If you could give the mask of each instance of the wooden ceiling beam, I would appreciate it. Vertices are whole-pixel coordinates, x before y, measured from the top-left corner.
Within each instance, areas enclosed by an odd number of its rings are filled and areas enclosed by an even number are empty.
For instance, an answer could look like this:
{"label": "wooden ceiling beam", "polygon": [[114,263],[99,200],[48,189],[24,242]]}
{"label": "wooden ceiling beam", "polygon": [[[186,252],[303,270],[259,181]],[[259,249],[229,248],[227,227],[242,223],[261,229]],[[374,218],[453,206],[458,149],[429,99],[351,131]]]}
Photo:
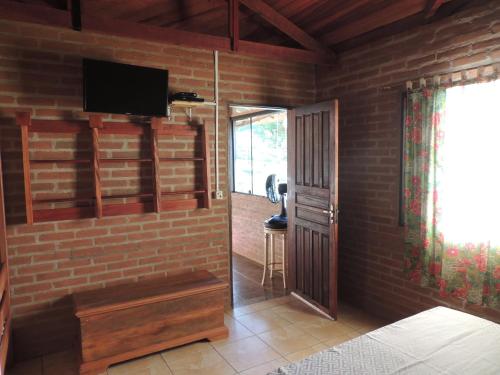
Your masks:
{"label": "wooden ceiling beam", "polygon": [[326,45],[333,45],[358,36],[413,15],[422,12],[422,0],[402,0],[391,3],[375,12],[371,13],[352,22],[348,23],[325,34],[321,39]]}
{"label": "wooden ceiling beam", "polygon": [[80,0],[68,0],[68,4],[67,5],[68,9],[71,13],[71,17],[73,29],[79,31],[81,31],[81,19],[82,15],[81,10],[81,4]]}
{"label": "wooden ceiling beam", "polygon": [[239,0],[228,0],[228,16],[229,32],[229,36],[231,40],[231,49],[234,51],[238,51],[239,47],[240,32],[239,19]]}
{"label": "wooden ceiling beam", "polygon": [[258,14],[268,22],[274,26],[279,30],[306,48],[310,50],[333,55],[331,50],[308,34],[273,8],[261,0],[240,0],[242,4]]}
{"label": "wooden ceiling beam", "polygon": [[444,4],[445,0],[428,0],[426,6],[424,10],[424,15],[425,19],[428,19],[434,16],[438,9]]}
{"label": "wooden ceiling beam", "polygon": [[[86,31],[121,37],[139,39],[154,42],[165,43],[189,47],[231,52],[231,39],[227,37],[222,37],[169,28],[160,27],[103,17],[84,13],[82,17],[82,32]],[[40,24],[47,26],[72,29],[71,15],[70,11],[51,8],[43,6],[31,5],[9,0],[0,0],[0,19]],[[281,59],[316,64],[331,64],[331,56],[314,51],[276,46],[240,40],[239,45],[239,53],[246,55],[265,57],[272,59]]]}
{"label": "wooden ceiling beam", "polygon": [[331,25],[338,20],[361,7],[367,5],[374,0],[362,0],[354,1],[352,0],[346,3],[344,2],[339,3],[337,2],[330,2],[322,7],[318,7],[316,11],[309,18],[309,25],[304,28],[310,33],[313,34]]}
{"label": "wooden ceiling beam", "polygon": [[224,0],[213,0],[208,2],[204,1],[199,1],[195,3],[184,3],[181,13],[183,15],[179,18],[178,13],[172,12],[167,12],[159,15],[149,20],[148,19],[148,24],[160,26],[180,28],[194,26],[198,25],[198,29],[207,26],[207,22],[211,22],[212,19],[217,18],[221,15],[224,19],[227,7],[227,2]]}

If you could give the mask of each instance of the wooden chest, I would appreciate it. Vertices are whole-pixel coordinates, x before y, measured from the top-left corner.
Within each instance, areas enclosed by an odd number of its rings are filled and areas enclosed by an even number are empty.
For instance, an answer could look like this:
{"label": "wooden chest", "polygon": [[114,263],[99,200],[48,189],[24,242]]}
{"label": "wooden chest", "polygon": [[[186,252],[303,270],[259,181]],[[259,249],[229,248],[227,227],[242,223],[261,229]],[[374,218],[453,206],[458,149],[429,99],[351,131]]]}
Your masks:
{"label": "wooden chest", "polygon": [[80,374],[99,374],[112,364],[202,339],[214,340],[227,336],[228,331],[224,324],[224,301],[227,285],[206,270],[159,279],[155,279],[78,293],[73,296],[75,313],[80,323],[80,355],[81,359]]}

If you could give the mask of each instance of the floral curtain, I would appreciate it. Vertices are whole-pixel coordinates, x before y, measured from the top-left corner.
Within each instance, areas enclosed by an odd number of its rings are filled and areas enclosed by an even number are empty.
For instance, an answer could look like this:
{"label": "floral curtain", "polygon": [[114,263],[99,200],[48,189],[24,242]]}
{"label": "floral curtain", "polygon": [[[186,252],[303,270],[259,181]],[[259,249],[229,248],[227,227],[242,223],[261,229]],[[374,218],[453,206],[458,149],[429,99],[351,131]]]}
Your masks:
{"label": "floral curtain", "polygon": [[[423,286],[439,288],[441,297],[451,296],[460,298],[469,303],[488,305],[495,308],[500,307],[500,224],[496,205],[500,210],[500,176],[497,183],[495,179],[500,170],[500,152],[485,139],[497,135],[490,132],[500,131],[500,109],[496,120],[492,107],[480,100],[480,92],[474,92],[473,87],[447,89],[426,89],[409,93],[405,112],[404,167],[405,272],[411,280]],[[496,87],[499,93],[491,92],[491,87],[481,88],[482,93],[498,98],[500,93],[500,80]],[[481,119],[477,112],[486,108],[489,116]],[[478,101],[476,109],[473,103],[474,99]]]}

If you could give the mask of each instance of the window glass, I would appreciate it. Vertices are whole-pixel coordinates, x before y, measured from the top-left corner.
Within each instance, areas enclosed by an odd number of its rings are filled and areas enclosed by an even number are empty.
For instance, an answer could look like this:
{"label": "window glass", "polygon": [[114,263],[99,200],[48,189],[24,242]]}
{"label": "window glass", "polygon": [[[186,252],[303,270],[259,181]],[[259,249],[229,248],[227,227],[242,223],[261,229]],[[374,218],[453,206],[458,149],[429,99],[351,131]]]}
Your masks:
{"label": "window glass", "polygon": [[253,165],[253,194],[266,196],[266,192],[265,185],[267,177],[271,174],[276,174],[278,182],[286,182],[287,174],[287,151],[286,128],[286,117],[285,112],[278,112],[276,113],[253,117],[252,120],[252,143]]}
{"label": "window glass", "polygon": [[234,174],[234,191],[239,192],[266,196],[265,184],[267,177],[271,174],[276,174],[279,183],[286,183],[287,177],[287,125],[286,110],[269,111],[259,114],[252,114],[245,118],[233,121],[233,142]]}
{"label": "window glass", "polygon": [[242,120],[233,121],[233,139],[234,171],[234,191],[252,194],[252,159],[251,134],[252,136],[251,127],[251,119],[244,119]]}

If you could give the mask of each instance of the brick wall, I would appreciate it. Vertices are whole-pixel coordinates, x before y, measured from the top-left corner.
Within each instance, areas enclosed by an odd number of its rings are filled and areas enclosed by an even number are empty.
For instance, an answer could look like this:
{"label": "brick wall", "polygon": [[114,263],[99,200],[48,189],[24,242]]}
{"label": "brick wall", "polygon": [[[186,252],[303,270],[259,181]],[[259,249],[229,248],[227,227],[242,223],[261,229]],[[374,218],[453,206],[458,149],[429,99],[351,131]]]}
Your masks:
{"label": "brick wall", "polygon": [[[233,252],[246,257],[260,264],[264,264],[264,251],[265,245],[263,227],[263,222],[270,217],[280,213],[281,205],[272,203],[265,197],[236,193],[231,193],[231,200],[232,232],[232,247]],[[282,243],[282,239],[276,239],[275,243],[276,247],[275,253],[277,262],[281,261]]]}
{"label": "brick wall", "polygon": [[[341,209],[340,234],[340,296],[375,313],[394,319],[409,315],[436,305],[449,305],[462,308],[458,301],[440,299],[435,290],[421,288],[409,282],[402,274],[403,244],[403,231],[398,225],[399,174],[400,162],[401,95],[405,88],[405,81],[445,74],[442,80],[466,78],[477,74],[490,75],[500,70],[500,2],[490,1],[440,22],[420,27],[341,54],[334,69],[319,69],[317,77],[319,98],[324,100],[335,97],[340,99],[340,178],[339,193]],[[500,320],[500,312],[478,307],[466,307],[466,311]]]}
{"label": "brick wall", "polygon": [[[12,311],[14,318],[14,352],[17,359],[69,347],[72,343],[75,327],[71,312],[70,294],[78,290],[98,288],[116,283],[195,269],[207,269],[228,281],[228,200],[215,201],[212,210],[179,211],[83,220],[42,223],[30,226],[20,223],[24,215],[20,133],[13,120],[14,111],[30,110],[35,118],[81,118],[81,56],[169,69],[171,91],[195,91],[211,100],[213,93],[213,57],[210,51],[184,48],[148,42],[27,24],[0,21],[0,127],[8,221],[8,240],[12,282]],[[273,61],[223,53],[220,57],[221,188],[226,192],[227,136],[228,103],[292,106],[304,104],[314,100],[314,66]],[[88,188],[89,171],[82,167],[74,168],[64,165],[36,166],[32,173],[34,192],[37,196],[82,193]],[[109,165],[103,172],[105,194],[144,191],[149,185],[150,169],[130,163],[125,165]],[[89,139],[84,137],[35,135],[30,140],[34,152],[33,157],[46,157],[56,151],[61,158],[89,151]],[[103,153],[109,157],[136,157],[149,146],[146,141],[137,137],[109,136],[102,141]],[[164,166],[162,184],[165,189],[189,188],[195,185],[192,165]],[[197,146],[192,141],[179,137],[172,140],[163,140],[160,149],[164,152],[192,154]],[[213,108],[194,109],[194,122],[213,118]],[[176,111],[172,119],[174,123],[185,124],[187,119],[183,111]],[[120,121],[122,116],[112,116]]]}

